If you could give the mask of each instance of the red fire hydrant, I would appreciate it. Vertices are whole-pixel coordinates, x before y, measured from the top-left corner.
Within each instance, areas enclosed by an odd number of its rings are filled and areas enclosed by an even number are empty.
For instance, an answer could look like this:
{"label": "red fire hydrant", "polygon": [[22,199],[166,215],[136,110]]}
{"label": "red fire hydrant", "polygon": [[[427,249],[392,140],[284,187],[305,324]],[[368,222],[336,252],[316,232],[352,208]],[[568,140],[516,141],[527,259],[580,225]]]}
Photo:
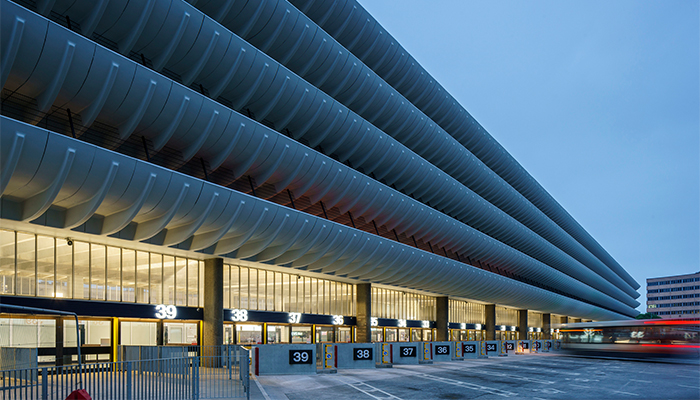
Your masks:
{"label": "red fire hydrant", "polygon": [[72,391],[66,399],[67,400],[92,400],[91,396],[89,395],[87,391],[83,389]]}

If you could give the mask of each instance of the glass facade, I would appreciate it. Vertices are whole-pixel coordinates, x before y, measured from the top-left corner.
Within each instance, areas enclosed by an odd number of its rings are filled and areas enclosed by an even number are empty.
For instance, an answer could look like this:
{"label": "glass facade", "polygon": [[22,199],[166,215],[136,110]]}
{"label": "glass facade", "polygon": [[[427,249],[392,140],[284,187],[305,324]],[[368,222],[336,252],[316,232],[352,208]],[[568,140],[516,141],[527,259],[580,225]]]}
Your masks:
{"label": "glass facade", "polygon": [[435,297],[408,292],[372,287],[372,316],[379,318],[401,319],[414,320],[424,320],[435,321]]}
{"label": "glass facade", "polygon": [[268,271],[247,267],[224,264],[224,308],[318,314],[351,316],[355,315],[355,287],[351,284],[301,276],[293,274]]}
{"label": "glass facade", "polygon": [[519,310],[496,306],[495,309],[496,325],[518,326],[518,311]]}
{"label": "glass facade", "polygon": [[203,261],[74,240],[70,246],[65,239],[0,229],[0,294],[91,300],[175,305],[197,307],[203,307]]}
{"label": "glass facade", "polygon": [[532,311],[528,311],[528,326],[531,327],[537,327],[542,328],[543,326],[543,318],[542,313]]}
{"label": "glass facade", "polygon": [[485,323],[485,305],[481,304],[458,300],[449,300],[449,322],[454,323],[483,324]]}

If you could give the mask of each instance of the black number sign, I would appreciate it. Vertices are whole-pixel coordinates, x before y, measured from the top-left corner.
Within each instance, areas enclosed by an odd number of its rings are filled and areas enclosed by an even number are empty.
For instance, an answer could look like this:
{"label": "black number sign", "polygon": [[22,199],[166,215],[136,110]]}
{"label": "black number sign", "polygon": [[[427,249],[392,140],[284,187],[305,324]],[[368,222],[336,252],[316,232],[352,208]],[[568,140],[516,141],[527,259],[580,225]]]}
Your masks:
{"label": "black number sign", "polygon": [[400,357],[416,357],[416,347],[412,346],[400,346]]}
{"label": "black number sign", "polygon": [[464,344],[463,347],[463,353],[476,353],[476,346],[472,344]]}
{"label": "black number sign", "polygon": [[486,346],[486,351],[488,352],[493,351],[497,351],[497,345],[494,343],[487,343]]}
{"label": "black number sign", "polygon": [[514,350],[514,343],[512,343],[506,342],[506,350]]}
{"label": "black number sign", "polygon": [[523,342],[522,345],[522,349],[526,350],[529,349],[529,344],[527,342]]}
{"label": "black number sign", "polygon": [[296,364],[312,364],[312,350],[289,350],[289,365]]}
{"label": "black number sign", "polygon": [[540,349],[541,348],[541,344],[538,340],[537,342],[535,342],[536,349]]}
{"label": "black number sign", "polygon": [[372,359],[372,355],[373,349],[371,348],[354,348],[353,351],[353,359],[356,360],[370,360]]}
{"label": "black number sign", "polygon": [[449,345],[436,345],[435,348],[435,353],[438,355],[449,355],[449,351],[450,347]]}

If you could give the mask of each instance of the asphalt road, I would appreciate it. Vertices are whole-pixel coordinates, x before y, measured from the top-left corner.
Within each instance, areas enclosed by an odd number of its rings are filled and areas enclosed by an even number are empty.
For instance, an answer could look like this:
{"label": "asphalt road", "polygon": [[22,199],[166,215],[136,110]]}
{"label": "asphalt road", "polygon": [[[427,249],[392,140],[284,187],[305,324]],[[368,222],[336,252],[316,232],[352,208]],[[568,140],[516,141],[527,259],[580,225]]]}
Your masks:
{"label": "asphalt road", "polygon": [[484,359],[434,363],[430,365],[398,366],[391,368],[356,370],[339,370],[337,374],[322,374],[307,376],[263,376],[251,381],[251,399],[298,399],[302,400],[343,399],[499,399],[507,398],[526,399],[657,399],[700,400],[700,366],[692,365],[596,359],[575,358],[552,354],[532,355],[514,355]]}

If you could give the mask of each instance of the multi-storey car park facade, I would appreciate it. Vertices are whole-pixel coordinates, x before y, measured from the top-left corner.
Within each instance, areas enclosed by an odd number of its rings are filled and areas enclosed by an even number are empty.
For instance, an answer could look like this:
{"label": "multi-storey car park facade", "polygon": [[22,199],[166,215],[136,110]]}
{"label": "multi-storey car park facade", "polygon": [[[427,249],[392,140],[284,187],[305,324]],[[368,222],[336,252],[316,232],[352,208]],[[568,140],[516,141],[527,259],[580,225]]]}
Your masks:
{"label": "multi-storey car park facade", "polygon": [[[116,0],[96,2],[82,0],[2,1],[2,132],[0,302],[77,312],[92,359],[110,357],[116,344],[197,344],[474,339],[550,334],[550,324],[571,320],[605,320],[635,317],[639,284],[355,1],[268,0],[250,1]],[[2,310],[4,344],[36,343],[62,353],[63,343],[75,345],[74,322],[50,316],[31,317]]]}
{"label": "multi-storey car park facade", "polygon": [[689,274],[650,278],[646,279],[647,289],[647,313],[651,313],[663,318],[697,318],[700,313],[700,271],[693,274]]}

